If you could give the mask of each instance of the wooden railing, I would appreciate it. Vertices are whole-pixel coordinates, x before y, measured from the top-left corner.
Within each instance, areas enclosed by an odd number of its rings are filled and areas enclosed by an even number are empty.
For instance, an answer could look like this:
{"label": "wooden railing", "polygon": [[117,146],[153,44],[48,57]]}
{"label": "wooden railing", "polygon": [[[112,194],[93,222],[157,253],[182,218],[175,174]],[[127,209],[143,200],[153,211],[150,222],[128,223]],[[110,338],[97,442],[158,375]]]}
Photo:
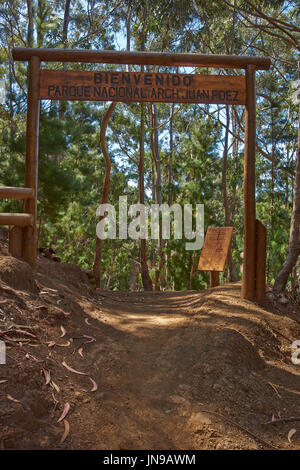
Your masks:
{"label": "wooden railing", "polygon": [[10,187],[2,186],[4,187],[0,187],[0,198],[19,199],[24,199],[33,198],[34,194],[33,189],[29,188]]}
{"label": "wooden railing", "polygon": [[23,213],[0,213],[0,225],[5,225],[22,227],[31,226],[33,225],[33,217],[31,214]]}

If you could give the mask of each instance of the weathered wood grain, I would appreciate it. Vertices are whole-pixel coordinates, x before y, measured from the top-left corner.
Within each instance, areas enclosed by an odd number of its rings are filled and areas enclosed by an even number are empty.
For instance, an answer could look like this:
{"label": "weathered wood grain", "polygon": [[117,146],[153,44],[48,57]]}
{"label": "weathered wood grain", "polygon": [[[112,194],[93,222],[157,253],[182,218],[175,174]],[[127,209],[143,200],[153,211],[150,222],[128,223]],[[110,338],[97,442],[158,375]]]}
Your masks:
{"label": "weathered wood grain", "polygon": [[256,220],[256,298],[259,302],[263,302],[265,297],[266,287],[266,229],[264,225],[258,220]]}
{"label": "weathered wood grain", "polygon": [[139,102],[209,103],[218,104],[231,104],[242,105],[246,104],[246,85],[245,76],[230,76],[187,74],[150,73],[132,72],[81,71],[70,71],[40,70],[40,98],[50,100],[73,100]]}
{"label": "weathered wood grain", "polygon": [[38,174],[38,156],[39,134],[39,127],[40,105],[39,95],[40,59],[39,57],[34,56],[30,58],[29,67],[28,92],[27,115],[26,148],[25,181],[25,185],[33,190],[33,198],[24,200],[24,211],[31,214],[33,219],[33,223],[31,227],[24,228],[23,251],[24,260],[28,262],[34,269],[36,265],[37,231],[36,225],[37,217],[37,196]]}
{"label": "weathered wood grain", "polygon": [[256,99],[255,76],[255,67],[251,65],[247,67],[246,76],[247,98],[245,117],[245,144],[244,167],[244,253],[243,266],[242,289],[242,297],[246,299],[251,300],[255,298],[255,263],[256,255],[255,251],[256,247],[256,212],[255,189],[255,166],[256,144]]}
{"label": "weathered wood grain", "polygon": [[90,63],[134,64],[147,65],[180,66],[230,68],[245,68],[250,64],[254,65],[257,69],[269,70],[271,62],[269,57],[264,57],[227,55],[208,55],[188,53],[176,53],[120,51],[102,50],[63,49],[31,48],[12,48],[13,59],[19,61],[29,61],[32,56],[38,56],[42,61],[63,62]]}
{"label": "weathered wood grain", "polygon": [[33,217],[31,214],[25,213],[0,213],[0,225],[11,225],[21,227],[32,226],[34,222]]}
{"label": "weathered wood grain", "polygon": [[0,198],[19,199],[23,199],[32,198],[34,195],[32,188],[31,188],[9,187],[4,186],[0,187]]}
{"label": "weathered wood grain", "polygon": [[23,231],[22,227],[15,226],[10,229],[9,234],[9,247],[8,247],[10,255],[20,258],[22,258],[23,252]]}
{"label": "weathered wood grain", "polygon": [[233,227],[208,227],[205,238],[203,247],[201,253],[198,266],[198,270],[209,271],[217,271],[222,272],[224,270],[232,236],[233,231]]}

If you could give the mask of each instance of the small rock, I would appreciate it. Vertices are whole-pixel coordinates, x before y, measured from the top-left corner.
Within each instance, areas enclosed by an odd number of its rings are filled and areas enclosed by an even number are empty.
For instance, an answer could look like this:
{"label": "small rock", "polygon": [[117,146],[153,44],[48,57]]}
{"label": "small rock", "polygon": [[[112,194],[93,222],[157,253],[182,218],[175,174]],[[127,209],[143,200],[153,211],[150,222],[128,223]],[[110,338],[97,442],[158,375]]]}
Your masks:
{"label": "small rock", "polygon": [[281,294],[278,300],[280,304],[285,305],[289,302],[288,298],[283,294]]}

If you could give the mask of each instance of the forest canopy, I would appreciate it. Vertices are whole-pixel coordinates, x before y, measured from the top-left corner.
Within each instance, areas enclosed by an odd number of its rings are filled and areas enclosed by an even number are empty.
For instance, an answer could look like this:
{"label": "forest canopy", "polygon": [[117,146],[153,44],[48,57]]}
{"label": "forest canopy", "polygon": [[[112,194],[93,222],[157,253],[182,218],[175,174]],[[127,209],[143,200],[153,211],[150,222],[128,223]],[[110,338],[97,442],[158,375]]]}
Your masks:
{"label": "forest canopy", "polygon": [[[73,262],[88,270],[93,268],[97,283],[103,289],[121,290],[154,289],[202,289],[208,286],[209,274],[197,271],[199,251],[185,251],[185,239],[135,241],[131,239],[99,240],[96,236],[96,210],[101,202],[108,202],[118,207],[119,196],[127,196],[128,204],[204,204],[205,226],[234,226],[234,232],[226,269],[223,275],[223,281],[240,280],[243,257],[243,170],[245,129],[244,125],[245,107],[220,104],[152,103],[113,103],[86,101],[41,101],[39,153],[38,209],[38,243],[40,247],[52,247],[62,262]],[[150,0],[26,0],[0,0],[0,78],[6,90],[6,99],[0,106],[0,183],[4,186],[23,186],[26,134],[27,90],[27,63],[13,61],[12,52],[13,47],[23,47],[172,52],[265,56],[271,58],[271,68],[256,72],[257,110],[256,183],[256,216],[267,228],[267,282],[278,287],[293,289],[299,282],[300,165],[299,144],[299,102],[292,84],[300,79],[300,7],[297,1],[239,0]],[[43,63],[43,69],[98,72],[98,80],[104,80],[107,72],[120,72],[125,81],[130,72],[146,72],[150,78],[154,74],[216,74],[234,76],[241,74],[240,70],[208,68],[124,65],[98,64],[56,63]],[[23,212],[22,202],[18,200],[0,200],[1,212]]]}

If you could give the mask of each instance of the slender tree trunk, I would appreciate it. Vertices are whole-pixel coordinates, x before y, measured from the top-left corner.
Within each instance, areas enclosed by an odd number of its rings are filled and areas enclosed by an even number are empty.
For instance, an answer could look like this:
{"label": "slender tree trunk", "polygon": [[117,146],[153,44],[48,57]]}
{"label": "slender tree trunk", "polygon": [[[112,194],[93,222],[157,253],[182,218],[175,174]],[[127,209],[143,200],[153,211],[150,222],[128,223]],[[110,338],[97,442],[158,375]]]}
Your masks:
{"label": "slender tree trunk", "polygon": [[[158,126],[157,106],[155,102],[152,108],[152,126],[151,145],[153,158],[155,163],[156,175],[156,200],[159,205],[163,204],[162,203],[162,182],[161,163],[159,151]],[[160,217],[159,219],[159,237],[158,244],[159,262],[156,268],[156,290],[159,290],[159,282],[161,287],[165,284],[164,267],[165,264],[163,248],[164,250],[164,241],[162,238],[162,222]]]}
{"label": "slender tree trunk", "polygon": [[[140,204],[144,204],[145,200],[144,183],[144,171],[145,149],[144,150],[145,142],[145,107],[144,103],[141,103],[140,127],[139,158],[138,170],[139,178],[139,200]],[[149,272],[147,261],[147,250],[146,239],[140,239],[140,252],[141,274],[143,286],[145,291],[152,291],[152,282],[150,277]],[[146,8],[143,8],[142,19],[142,30],[140,35],[141,47],[141,51],[145,51],[145,37],[146,35],[145,30]],[[142,74],[144,71],[144,67],[142,64],[141,69]]]}
{"label": "slender tree trunk", "polygon": [[[168,193],[168,205],[170,206],[172,205],[173,197],[172,185],[173,181],[173,124],[174,106],[173,102],[170,107],[170,111],[169,134],[169,151],[168,174],[168,188],[169,186]],[[165,278],[165,282],[166,288],[170,288],[168,280],[169,270],[168,271],[169,261],[169,254],[168,245],[170,241],[166,240],[166,255]]]}
{"label": "slender tree trunk", "polygon": [[[300,104],[299,106],[298,140],[296,167],[296,171],[294,185],[294,193],[292,214],[290,231],[288,255],[276,278],[273,289],[275,293],[283,292],[285,290],[288,279],[293,270],[296,265],[300,252],[300,206]],[[300,78],[300,58],[299,56],[298,67],[298,73]]]}
{"label": "slender tree trunk", "polygon": [[[101,125],[100,134],[100,145],[105,161],[105,177],[102,191],[102,195],[101,204],[104,204],[108,202],[108,194],[109,190],[110,176],[111,164],[105,141],[106,135],[107,126],[110,118],[118,102],[114,102],[110,104],[110,105],[104,117]],[[97,237],[96,238],[96,247],[94,260],[93,267],[93,275],[96,283],[96,287],[100,287],[100,270],[102,250],[102,239]],[[99,222],[105,217],[100,215]]]}
{"label": "slender tree trunk", "polygon": [[62,34],[63,43],[65,48],[67,47],[68,37],[68,30],[70,14],[70,6],[71,0],[66,0],[65,5],[64,15],[63,30],[63,36]]}
{"label": "slender tree trunk", "polygon": [[275,169],[274,160],[276,157],[275,147],[274,130],[274,114],[273,109],[274,102],[273,104],[271,100],[271,108],[270,112],[271,116],[271,146],[272,150],[271,173],[271,189],[270,202],[269,220],[270,220],[268,241],[267,252],[267,267],[266,278],[269,279],[270,272],[271,266],[271,242],[273,239],[273,231],[274,209],[274,198],[275,176],[274,171]]}
{"label": "slender tree trunk", "polygon": [[32,48],[34,44],[34,5],[32,0],[27,0],[27,10],[28,20],[27,39],[28,47],[30,47]]}
{"label": "slender tree trunk", "polygon": [[[137,272],[136,265],[136,258],[138,257],[137,252],[137,244],[136,240],[133,240],[132,260],[131,261],[131,291],[136,291],[137,289],[136,276]],[[133,7],[129,6],[127,11],[126,22],[126,50],[129,52],[131,49],[131,28],[132,12],[132,8]],[[131,69],[129,64],[126,64],[126,72],[130,72]]]}
{"label": "slender tree trunk", "polygon": [[168,195],[168,205],[171,206],[172,204],[172,192],[171,187],[173,180],[173,120],[174,108],[174,104],[173,102],[170,108],[170,112],[169,133],[169,153],[168,174],[168,184],[169,188]]}
{"label": "slender tree trunk", "polygon": [[135,261],[133,260],[131,260],[131,291],[135,292],[136,290],[136,272]]}
{"label": "slender tree trunk", "polygon": [[137,287],[136,282],[136,262],[135,258],[136,246],[136,240],[133,240],[134,245],[133,250],[133,256],[131,260],[131,291],[136,291]]}
{"label": "slender tree trunk", "polygon": [[197,253],[198,252],[194,251],[192,256],[192,260],[191,267],[190,276],[189,289],[192,290],[192,286],[194,274],[195,267],[196,255]]}
{"label": "slender tree trunk", "polygon": [[[129,51],[130,51],[131,45],[131,23],[132,9],[130,5],[128,8],[126,20],[126,50]],[[126,66],[127,71],[129,72],[130,70],[128,63]]]}
{"label": "slender tree trunk", "polygon": [[[139,203],[143,205],[145,201],[144,192],[144,160],[145,154],[144,149],[145,119],[145,110],[144,103],[141,103],[140,134],[140,151],[138,173],[139,171]],[[152,291],[152,282],[149,273],[148,267],[147,260],[146,239],[140,239],[140,254],[141,270],[141,274],[143,286],[145,291]]]}
{"label": "slender tree trunk", "polygon": [[[62,41],[64,48],[68,48],[68,33],[70,14],[70,6],[71,0],[66,0],[65,3],[64,13],[63,26],[62,37]],[[64,100],[60,100],[59,105],[59,119],[64,121],[65,117],[65,113],[67,104]],[[61,160],[62,156],[57,154],[56,159],[58,163]],[[63,63],[63,70],[67,70],[68,67],[66,63]]]}
{"label": "slender tree trunk", "polygon": [[[226,109],[226,123],[225,136],[223,156],[222,179],[222,187],[223,201],[225,216],[225,225],[228,226],[230,225],[230,215],[228,202],[227,185],[227,174],[228,152],[228,141],[230,120],[229,107],[227,104]],[[237,279],[232,255],[231,246],[228,255],[228,263],[230,275],[230,281],[234,283]]]}

